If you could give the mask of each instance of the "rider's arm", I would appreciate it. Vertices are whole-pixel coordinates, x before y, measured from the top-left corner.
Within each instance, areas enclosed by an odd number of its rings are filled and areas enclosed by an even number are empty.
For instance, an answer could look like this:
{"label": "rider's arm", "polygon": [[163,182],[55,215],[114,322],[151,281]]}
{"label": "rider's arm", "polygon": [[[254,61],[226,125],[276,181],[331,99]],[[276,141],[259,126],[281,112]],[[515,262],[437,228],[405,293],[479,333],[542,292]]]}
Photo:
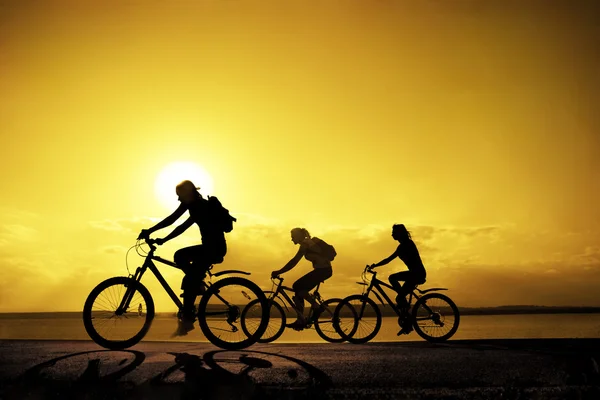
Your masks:
{"label": "rider's arm", "polygon": [[[154,226],[148,229],[148,235],[156,231],[171,225],[176,222],[179,217],[186,211],[186,206],[182,203],[180,203],[179,207],[170,215],[165,218],[165,219]],[[179,234],[183,232],[182,230]],[[172,236],[174,237],[178,235]]]}
{"label": "rider's arm", "polygon": [[181,234],[191,226],[194,222],[192,217],[190,217],[184,222],[180,225],[176,227],[173,231],[164,238],[162,240],[163,243],[180,235]]}
{"label": "rider's arm", "polygon": [[305,248],[301,246],[298,251],[296,255],[281,269],[278,271],[278,275],[286,272],[294,268],[300,260],[301,260],[305,253]]}
{"label": "rider's arm", "polygon": [[377,263],[372,265],[373,268],[376,267],[388,264],[390,262],[397,257],[398,257],[398,250],[396,250],[392,255],[381,261]]}

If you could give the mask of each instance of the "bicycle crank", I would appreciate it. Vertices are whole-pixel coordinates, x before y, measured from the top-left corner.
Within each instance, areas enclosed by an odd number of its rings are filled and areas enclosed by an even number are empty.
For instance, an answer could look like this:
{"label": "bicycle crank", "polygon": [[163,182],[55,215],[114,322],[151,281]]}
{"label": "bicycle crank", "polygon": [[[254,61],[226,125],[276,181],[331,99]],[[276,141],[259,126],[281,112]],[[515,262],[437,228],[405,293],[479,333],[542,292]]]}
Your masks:
{"label": "bicycle crank", "polygon": [[227,313],[227,322],[231,327],[233,332],[237,332],[238,328],[232,324],[237,321],[240,315],[240,311],[239,307],[235,306],[230,306]]}

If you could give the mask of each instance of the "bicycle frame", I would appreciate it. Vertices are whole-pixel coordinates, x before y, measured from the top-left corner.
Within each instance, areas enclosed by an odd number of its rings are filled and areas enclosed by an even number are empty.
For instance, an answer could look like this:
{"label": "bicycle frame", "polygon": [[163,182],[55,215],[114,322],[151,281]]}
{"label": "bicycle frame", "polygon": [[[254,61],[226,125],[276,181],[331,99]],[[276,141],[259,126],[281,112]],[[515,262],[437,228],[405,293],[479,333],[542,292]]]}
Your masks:
{"label": "bicycle frame", "polygon": [[[137,282],[140,282],[143,275],[148,269],[152,272],[179,310],[182,310],[183,304],[162,275],[157,267],[153,262],[153,260],[170,266],[176,268],[180,269],[174,262],[155,255],[156,246],[149,244],[150,250],[146,256],[145,260],[141,267],[137,268],[134,274],[128,276]],[[134,292],[133,290],[128,290],[122,300],[116,312],[118,316],[128,309],[129,304],[132,299]],[[211,265],[207,271],[209,278],[213,276],[217,277],[226,274],[236,273],[239,274],[250,275],[249,272],[234,270],[226,270],[215,273],[210,272],[213,266]],[[229,303],[217,293],[215,296],[229,306]],[[202,285],[208,288],[212,285],[202,280]],[[210,312],[209,315],[221,314],[224,312]]]}
{"label": "bicycle frame", "polygon": [[[369,286],[363,293],[364,296],[368,297],[370,293],[374,293],[382,305],[385,305],[381,296],[383,296],[387,302],[398,316],[401,317],[402,315],[400,311],[395,304],[383,290],[382,286],[386,287],[397,293],[395,289],[390,285],[376,278],[378,273],[369,269],[363,272],[363,276],[368,270],[372,275],[371,281]],[[407,301],[410,307],[414,296],[416,302],[423,296],[416,295],[415,290],[419,291],[422,295],[428,292],[442,290],[448,290],[445,288],[433,288],[422,291],[415,287],[408,295]],[[433,311],[425,304],[422,306],[430,312]],[[364,302],[360,313],[361,317],[364,310]],[[368,285],[364,282],[356,282],[361,285]],[[428,318],[416,318],[419,320]],[[374,292],[373,288],[378,289]]]}
{"label": "bicycle frame", "polygon": [[[370,293],[374,293],[377,298],[382,305],[385,305],[383,298],[382,300],[382,295],[385,300],[392,308],[397,315],[400,316],[402,315],[394,303],[383,289],[382,286],[386,287],[396,292],[394,288],[390,285],[376,278],[376,272],[372,271],[371,272],[373,275],[370,283],[368,288],[364,291],[364,295],[368,297]],[[412,301],[412,296],[414,295],[418,301],[418,297],[413,290],[410,294],[408,302],[410,304]],[[361,282],[356,282],[362,285],[367,285],[367,283]],[[362,309],[361,314],[362,316]]]}
{"label": "bicycle frame", "polygon": [[[278,282],[276,290],[265,293],[272,293],[272,296],[268,297],[268,301],[275,301],[276,298],[282,298],[287,301],[287,305],[284,301],[281,301],[285,307],[286,311],[289,311],[288,304],[291,305],[293,310],[299,315],[299,313],[294,306],[294,302],[292,298],[287,294],[287,290],[293,292],[294,289],[283,285],[283,278],[276,278],[280,281]],[[312,294],[309,293],[319,304],[322,303],[322,299],[318,291],[321,283],[320,281]],[[310,308],[309,315],[313,312],[312,307]]]}

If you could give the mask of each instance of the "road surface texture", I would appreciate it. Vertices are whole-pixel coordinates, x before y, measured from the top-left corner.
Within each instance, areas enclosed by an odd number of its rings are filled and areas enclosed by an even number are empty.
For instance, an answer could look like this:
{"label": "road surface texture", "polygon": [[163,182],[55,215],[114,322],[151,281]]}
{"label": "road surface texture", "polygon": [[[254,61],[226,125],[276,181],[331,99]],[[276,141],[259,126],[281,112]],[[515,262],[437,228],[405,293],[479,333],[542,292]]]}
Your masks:
{"label": "road surface texture", "polygon": [[206,343],[143,342],[125,351],[108,351],[89,341],[40,341],[0,340],[0,399],[293,399],[516,399],[600,399],[600,375],[598,369],[600,358],[600,339],[507,339],[503,340],[461,340],[438,344],[422,342],[369,343],[363,345],[315,343],[255,345],[243,351],[225,351]]}

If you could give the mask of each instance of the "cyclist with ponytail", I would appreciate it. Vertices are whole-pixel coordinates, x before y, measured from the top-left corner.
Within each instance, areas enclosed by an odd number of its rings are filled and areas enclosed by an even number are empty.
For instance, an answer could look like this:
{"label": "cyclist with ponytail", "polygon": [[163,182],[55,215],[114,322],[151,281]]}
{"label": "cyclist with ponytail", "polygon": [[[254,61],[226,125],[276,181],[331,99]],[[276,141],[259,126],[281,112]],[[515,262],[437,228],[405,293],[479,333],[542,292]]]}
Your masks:
{"label": "cyclist with ponytail", "polygon": [[[410,233],[407,229],[404,224],[394,224],[392,228],[392,238],[400,243],[393,254],[381,261],[370,266],[373,268],[385,265],[397,258],[404,262],[408,270],[398,272],[391,274],[388,278],[392,286],[398,294],[396,298],[396,302],[403,313],[403,319],[402,330],[397,334],[407,334],[412,330],[412,326],[407,318],[409,305],[405,297],[418,285],[426,282],[426,271],[417,248]],[[400,284],[403,280],[404,284]]]}
{"label": "cyclist with ponytail", "polygon": [[281,269],[273,271],[271,275],[274,278],[294,268],[303,257],[310,261],[313,266],[313,270],[301,277],[294,283],[292,287],[295,293],[293,299],[299,314],[297,320],[287,326],[296,329],[302,329],[306,323],[304,316],[304,300],[308,301],[314,309],[319,308],[317,304],[309,293],[310,290],[316,287],[319,283],[324,281],[332,276],[332,267],[331,262],[336,255],[333,247],[317,237],[311,237],[308,231],[303,228],[295,228],[291,230],[291,240],[295,244],[300,246],[295,256]]}

